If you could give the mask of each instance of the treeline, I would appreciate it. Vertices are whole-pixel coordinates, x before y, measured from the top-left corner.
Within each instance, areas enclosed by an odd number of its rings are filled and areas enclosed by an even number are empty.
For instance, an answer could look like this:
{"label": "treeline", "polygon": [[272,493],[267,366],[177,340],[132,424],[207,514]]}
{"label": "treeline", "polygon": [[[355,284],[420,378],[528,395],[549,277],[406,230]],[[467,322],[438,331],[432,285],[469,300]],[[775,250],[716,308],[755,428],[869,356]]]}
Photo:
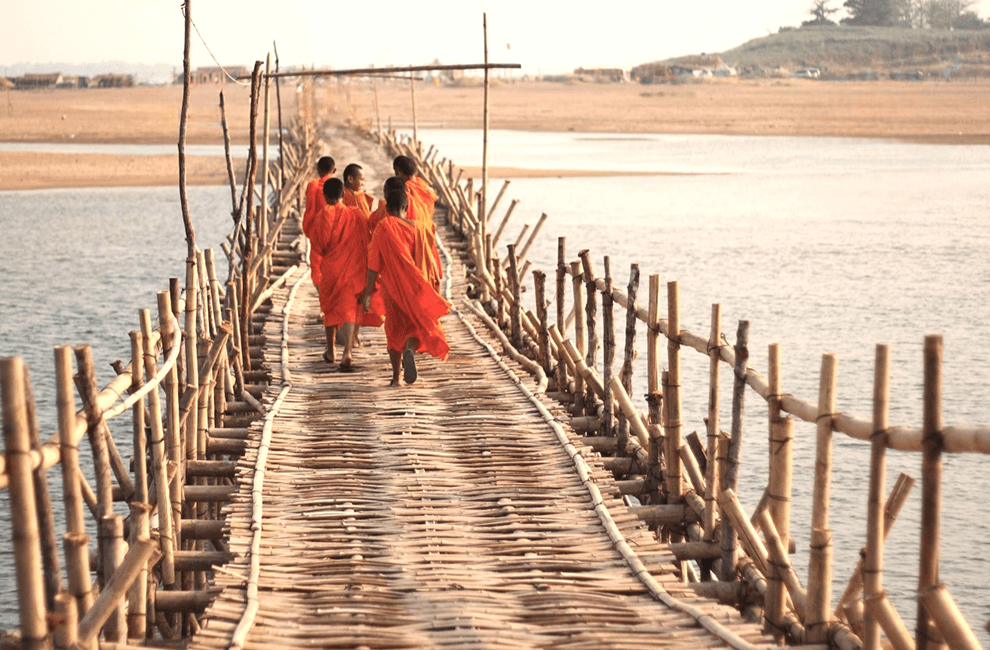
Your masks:
{"label": "treeline", "polygon": [[[972,8],[973,0],[845,0],[842,5],[849,14],[838,22],[843,24],[857,26],[900,26],[918,29],[990,29],[990,22],[982,20]],[[815,0],[809,12],[813,19],[804,22],[801,26],[824,26],[836,24],[831,17],[841,10],[833,5],[833,0]]]}

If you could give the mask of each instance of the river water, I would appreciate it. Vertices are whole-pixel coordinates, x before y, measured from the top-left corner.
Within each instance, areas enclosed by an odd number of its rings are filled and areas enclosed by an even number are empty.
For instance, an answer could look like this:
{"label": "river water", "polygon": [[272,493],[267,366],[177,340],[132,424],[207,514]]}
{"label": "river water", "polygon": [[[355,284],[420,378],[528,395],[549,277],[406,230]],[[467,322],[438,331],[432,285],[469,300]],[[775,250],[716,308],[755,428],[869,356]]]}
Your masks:
{"label": "river water", "polygon": [[[869,418],[874,344],[889,343],[893,356],[891,422],[920,425],[923,336],[934,332],[945,336],[944,407],[946,424],[990,424],[990,230],[984,220],[990,206],[990,147],[927,146],[873,140],[702,136],[551,134],[494,131],[490,139],[489,164],[514,167],[641,172],[633,176],[514,179],[492,225],[497,225],[510,197],[521,200],[499,249],[544,211],[550,218],[528,257],[553,275],[558,235],[567,237],[568,258],[589,247],[598,274],[608,253],[616,284],[625,287],[632,261],[641,264],[644,293],[649,273],[680,283],[682,328],[706,334],[712,302],[722,304],[723,330],[734,341],[737,319],[749,319],[751,363],[765,374],[767,343],[782,344],[784,390],[815,403],[821,353],[834,351],[839,357],[837,408]],[[136,327],[136,309],[151,307],[167,276],[181,274],[185,247],[174,189],[0,192],[0,356],[23,355],[31,367],[45,433],[54,429],[51,350],[55,344],[93,342],[102,384],[108,380],[107,361],[128,355],[127,331]],[[946,456],[941,575],[984,644],[990,643],[983,627],[990,615],[990,587],[979,577],[990,573],[990,528],[984,501],[990,494],[990,461],[981,455]],[[836,436],[830,524],[834,532],[835,590],[840,593],[864,543],[869,444]],[[916,488],[888,539],[885,584],[904,619],[914,621],[920,490]],[[801,423],[796,428],[793,534],[797,539],[796,569],[806,575],[815,428]],[[746,409],[741,501],[751,511],[766,484],[766,407],[750,392]],[[684,432],[702,432],[707,400],[707,358],[688,350],[683,354]],[[229,224],[229,189],[193,188],[201,247],[219,241]],[[480,165],[481,139],[478,131],[420,130],[421,139],[461,165]],[[16,626],[12,565],[0,555],[0,628]],[[888,488],[900,470],[920,479],[920,455],[892,452],[888,459]],[[643,359],[638,360],[635,395],[645,392]],[[728,429],[730,405],[725,396],[720,416]],[[729,371],[723,370],[723,395],[730,396]],[[0,554],[9,542],[9,532],[0,530]],[[490,198],[502,184],[493,178]]]}

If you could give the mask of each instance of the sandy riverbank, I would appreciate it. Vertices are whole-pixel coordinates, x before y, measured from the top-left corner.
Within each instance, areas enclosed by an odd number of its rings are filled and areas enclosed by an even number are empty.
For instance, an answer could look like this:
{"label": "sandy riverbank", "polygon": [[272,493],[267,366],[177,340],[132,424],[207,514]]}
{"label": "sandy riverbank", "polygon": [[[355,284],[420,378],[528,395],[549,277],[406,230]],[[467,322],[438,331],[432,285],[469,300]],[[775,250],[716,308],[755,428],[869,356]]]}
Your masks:
{"label": "sandy riverbank", "polygon": [[[498,129],[608,133],[696,133],[888,138],[936,144],[990,144],[990,83],[826,82],[795,80],[740,81],[656,86],[575,83],[509,82],[497,80],[491,91],[491,127]],[[170,86],[109,89],[4,92],[0,97],[0,141],[66,143],[177,143],[182,88]],[[0,152],[0,190],[57,187],[175,184],[178,177],[176,156],[133,156],[64,153]],[[481,128],[483,95],[480,86],[438,87],[419,82],[417,90],[417,121],[422,127]],[[324,116],[337,122],[348,120],[372,127],[377,120],[373,89],[369,82],[318,84],[315,98]],[[195,87],[192,97],[186,141],[191,144],[222,144],[218,87]],[[236,170],[242,169],[248,135],[248,88],[229,84],[223,88]],[[412,114],[408,82],[392,80],[378,86],[378,112],[384,125],[410,127]],[[188,175],[191,184],[226,184],[226,166],[222,157],[190,157]],[[284,120],[296,115],[296,84],[285,82],[281,90]],[[506,170],[510,175],[533,174],[525,170]],[[553,169],[535,173],[558,175]]]}

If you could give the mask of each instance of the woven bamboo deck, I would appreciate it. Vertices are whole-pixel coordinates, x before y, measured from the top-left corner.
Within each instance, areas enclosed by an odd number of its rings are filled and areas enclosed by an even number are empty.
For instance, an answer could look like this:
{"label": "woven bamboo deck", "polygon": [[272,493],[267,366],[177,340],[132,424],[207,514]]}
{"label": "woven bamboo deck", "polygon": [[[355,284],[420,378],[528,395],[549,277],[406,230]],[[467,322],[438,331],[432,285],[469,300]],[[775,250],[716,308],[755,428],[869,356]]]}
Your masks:
{"label": "woven bamboo deck", "polygon": [[[463,310],[443,320],[452,351],[446,363],[419,354],[420,380],[412,386],[392,388],[383,331],[364,329],[353,375],[335,372],[321,359],[324,337],[316,294],[307,274],[302,283],[279,290],[267,327],[266,365],[273,369],[273,384],[264,402],[278,409],[271,421],[270,447],[259,422],[240,465],[239,492],[226,510],[233,560],[215,575],[220,594],[205,614],[206,625],[189,643],[190,650],[242,647],[252,649],[335,647],[356,648],[683,648],[772,646],[772,639],[731,609],[699,597],[679,581],[673,556],[624,504],[607,471],[569,429],[562,440],[517,382],[533,385],[519,369],[492,356],[485,327]],[[252,558],[252,488],[260,453],[265,457],[257,554],[257,610],[247,607]],[[283,309],[289,298],[285,357],[291,385],[279,386]],[[687,614],[659,601],[660,591],[687,604]],[[456,307],[465,287],[455,280],[450,290]],[[463,278],[459,260],[452,259],[449,276]]]}

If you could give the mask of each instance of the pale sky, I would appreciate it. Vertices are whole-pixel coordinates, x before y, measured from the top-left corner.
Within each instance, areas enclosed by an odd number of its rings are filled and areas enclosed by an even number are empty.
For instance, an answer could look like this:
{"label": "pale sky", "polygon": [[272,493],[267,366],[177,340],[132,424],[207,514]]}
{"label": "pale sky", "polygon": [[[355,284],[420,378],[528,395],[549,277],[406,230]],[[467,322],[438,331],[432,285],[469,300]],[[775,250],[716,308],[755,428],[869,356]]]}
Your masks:
{"label": "pale sky", "polygon": [[[208,47],[222,64],[249,66],[269,53],[276,41],[281,64],[340,68],[427,64],[438,58],[442,63],[475,63],[483,61],[482,14],[487,11],[490,61],[520,63],[528,74],[568,72],[577,67],[629,67],[646,62],[686,54],[723,51],[808,18],[812,0],[763,0],[747,3],[736,0],[710,0],[698,3],[663,0],[616,0],[587,3],[534,0],[431,0],[397,2],[393,0],[337,2],[310,0],[193,0],[193,19]],[[24,63],[94,64],[106,61],[181,66],[183,38],[182,0],[33,0],[29,2],[6,1],[0,12],[0,67]],[[192,67],[215,65],[209,53],[193,32]],[[990,17],[990,0],[980,0],[971,6],[982,18]],[[833,0],[831,6],[841,8],[841,0]]]}

